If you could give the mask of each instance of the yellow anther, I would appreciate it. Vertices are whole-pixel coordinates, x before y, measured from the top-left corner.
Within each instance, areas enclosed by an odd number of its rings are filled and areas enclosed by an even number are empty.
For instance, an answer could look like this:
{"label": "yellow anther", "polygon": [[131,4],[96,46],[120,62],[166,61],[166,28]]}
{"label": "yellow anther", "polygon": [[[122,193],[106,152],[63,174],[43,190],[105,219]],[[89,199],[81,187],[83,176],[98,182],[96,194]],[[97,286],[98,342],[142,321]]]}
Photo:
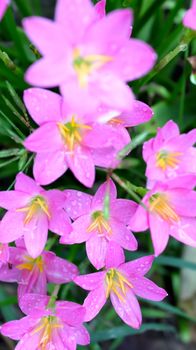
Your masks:
{"label": "yellow anther", "polygon": [[41,196],[37,196],[33,198],[33,199],[30,203],[30,204],[25,207],[17,209],[15,210],[18,212],[25,212],[27,213],[24,220],[24,224],[28,224],[37,213],[41,211],[45,213],[48,217],[49,218],[51,217],[50,214],[47,203],[46,203],[45,199]]}
{"label": "yellow anther", "polygon": [[173,168],[175,168],[180,162],[179,156],[180,158],[182,155],[182,153],[180,152],[173,152],[165,151],[161,151],[156,154],[156,166],[161,168],[164,172],[168,167]]}
{"label": "yellow anther", "polygon": [[73,52],[73,65],[76,72],[80,87],[85,88],[88,84],[88,78],[89,76],[92,72],[97,70],[107,63],[113,60],[113,58],[109,56],[96,54],[93,55],[89,55],[82,57],[78,48],[75,48]]}
{"label": "yellow anther", "polygon": [[112,291],[122,302],[125,302],[126,299],[125,299],[128,287],[129,288],[133,288],[132,284],[131,284],[125,276],[117,270],[113,268],[112,268],[107,272],[105,280],[106,286],[106,297],[107,299]]}
{"label": "yellow anther", "polygon": [[32,271],[35,266],[37,266],[40,272],[43,272],[44,268],[44,263],[42,257],[40,256],[35,259],[34,259],[29,256],[26,256],[24,257],[26,261],[23,263],[16,266],[17,269],[22,270],[27,270]]}
{"label": "yellow anther", "polygon": [[43,317],[40,323],[36,329],[31,332],[31,335],[33,335],[39,332],[40,332],[40,339],[38,347],[41,350],[46,350],[49,343],[51,341],[52,335],[53,330],[59,328],[63,328],[63,325],[59,323],[57,318],[54,316],[49,316],[47,317]]}
{"label": "yellow anther", "polygon": [[175,211],[169,203],[168,199],[164,195],[160,194],[156,194],[152,196],[151,196],[149,200],[150,205],[149,206],[149,210],[157,214],[164,220],[171,223],[179,221],[180,219],[176,212]]}
{"label": "yellow anther", "polygon": [[73,116],[72,115],[71,121],[65,124],[60,123],[58,122],[57,124],[61,135],[65,143],[70,151],[73,151],[75,145],[81,143],[82,139],[81,131],[84,129],[86,130],[90,130],[93,128],[90,126],[78,123],[75,121],[75,117]]}
{"label": "yellow anther", "polygon": [[92,232],[93,230],[97,230],[99,234],[103,234],[105,231],[109,234],[112,234],[112,230],[109,224],[105,218],[104,217],[102,212],[101,211],[97,211],[92,215],[93,219],[93,221],[89,227],[87,228],[87,232]]}

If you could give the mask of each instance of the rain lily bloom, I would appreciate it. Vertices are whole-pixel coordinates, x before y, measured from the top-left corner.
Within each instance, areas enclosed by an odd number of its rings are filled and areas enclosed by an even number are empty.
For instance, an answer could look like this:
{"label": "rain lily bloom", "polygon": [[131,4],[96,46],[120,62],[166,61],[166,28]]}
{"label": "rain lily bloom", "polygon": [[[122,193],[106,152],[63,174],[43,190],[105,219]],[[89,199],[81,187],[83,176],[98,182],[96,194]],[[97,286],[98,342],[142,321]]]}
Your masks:
{"label": "rain lily bloom", "polygon": [[10,3],[10,0],[0,0],[0,21],[4,15],[5,12],[7,8]]}
{"label": "rain lily bloom", "polygon": [[12,266],[16,268],[19,272],[17,281],[19,285],[18,290],[19,301],[23,296],[23,295],[28,293],[47,294],[47,283],[61,284],[70,282],[78,274],[78,270],[76,266],[70,262],[66,260],[56,256],[54,252],[48,251],[44,251],[41,255],[34,259],[28,253],[25,247],[23,240],[18,240],[17,247],[10,247],[10,257],[9,261]]}
{"label": "rain lily bloom", "polygon": [[191,7],[185,14],[184,19],[183,17],[183,22],[184,26],[185,26],[193,30],[196,30],[196,0],[194,0],[192,1],[192,5]]}
{"label": "rain lily bloom", "polygon": [[112,259],[114,261],[120,257],[124,258],[123,248],[129,250],[137,250],[137,241],[133,235],[127,227],[130,217],[134,214],[136,207],[136,203],[130,200],[122,199],[117,199],[116,187],[111,179],[102,184],[99,188],[94,196],[89,195],[75,190],[64,190],[67,197],[65,204],[67,212],[74,221],[72,225],[72,231],[70,234],[62,236],[59,243],[70,244],[86,242],[86,249],[89,260],[95,267],[97,269],[104,267],[108,259]]}
{"label": "rain lily bloom", "polygon": [[37,294],[26,294],[22,299],[20,305],[21,309],[26,316],[21,319],[5,323],[1,328],[1,332],[3,335],[15,340],[20,340],[16,347],[17,350],[35,350],[39,349],[42,350],[51,349],[62,350],[75,350],[77,344],[82,345],[88,345],[90,340],[88,332],[82,324],[84,319],[85,308],[78,304],[66,301],[58,301],[56,302],[50,297]]}
{"label": "rain lily bloom", "polygon": [[124,322],[130,326],[137,329],[141,326],[142,318],[140,307],[136,297],[136,295],[145,299],[160,301],[166,297],[167,295],[166,291],[155,284],[144,276],[150,269],[153,261],[153,256],[147,256],[125,263],[123,263],[117,266],[112,265],[104,271],[93,273],[86,275],[77,276],[74,281],[78,285],[84,289],[90,291],[83,304],[86,309],[85,321],[90,321],[97,315],[106,302],[109,295],[114,308],[117,313]]}
{"label": "rain lily bloom", "polygon": [[[24,99],[25,104],[34,121],[39,124],[39,128],[32,133],[24,142],[25,147],[29,150],[37,153],[34,163],[34,175],[37,181],[41,184],[48,184],[60,177],[69,167],[77,179],[86,186],[90,188],[93,184],[95,175],[95,165],[111,167],[120,162],[116,160],[118,151],[131,141],[128,131],[123,127],[115,127],[109,123],[99,122],[95,122],[98,118],[96,113],[84,114],[76,109],[73,110],[61,96],[47,90],[36,88],[25,90]],[[148,119],[144,111],[142,115],[143,120]],[[133,120],[138,120],[136,116]]]}
{"label": "rain lily bloom", "polygon": [[54,21],[48,19],[37,17],[32,17],[25,19],[23,23],[25,32],[40,52],[43,57],[32,65],[28,70],[26,74],[26,79],[30,84],[43,87],[49,87],[60,86],[61,92],[69,102],[71,104],[77,105],[81,108],[85,105],[89,110],[93,111],[101,104],[120,110],[126,108],[130,108],[133,101],[133,95],[130,88],[124,83],[139,78],[148,72],[153,66],[156,59],[156,55],[154,51],[148,44],[136,39],[130,39],[132,21],[132,12],[129,10],[117,10],[103,17],[103,5],[100,16],[100,11],[94,6],[90,0],[58,0],[57,2]]}
{"label": "rain lily bloom", "polygon": [[177,124],[170,120],[161,128],[159,128],[156,137],[151,139],[144,143],[143,150],[143,157],[147,164],[146,175],[151,184],[152,183],[157,180],[164,181],[170,178],[173,178],[182,174],[187,174],[189,173],[196,174],[196,150],[193,146],[196,141],[196,128],[186,134],[180,134]]}
{"label": "rain lily bloom", "polygon": [[12,242],[19,238],[24,236],[24,239],[27,251],[32,258],[37,258],[42,252],[46,243],[48,234],[48,229],[60,235],[68,233],[71,229],[70,221],[64,209],[63,209],[65,197],[64,193],[59,190],[52,190],[46,191],[37,184],[34,180],[22,173],[19,173],[16,178],[15,190],[11,191],[0,191],[0,206],[6,209],[7,211],[0,224],[0,242],[5,243]]}
{"label": "rain lily bloom", "polygon": [[196,222],[196,192],[191,189],[196,185],[196,176],[190,175],[185,176],[180,176],[168,181],[165,183],[157,182],[154,186],[144,197],[142,201],[144,206],[139,205],[135,213],[130,220],[129,226],[134,232],[150,229],[155,255],[157,256],[163,252],[168,242],[170,235],[179,241],[190,246],[196,247],[196,232],[195,228]]}

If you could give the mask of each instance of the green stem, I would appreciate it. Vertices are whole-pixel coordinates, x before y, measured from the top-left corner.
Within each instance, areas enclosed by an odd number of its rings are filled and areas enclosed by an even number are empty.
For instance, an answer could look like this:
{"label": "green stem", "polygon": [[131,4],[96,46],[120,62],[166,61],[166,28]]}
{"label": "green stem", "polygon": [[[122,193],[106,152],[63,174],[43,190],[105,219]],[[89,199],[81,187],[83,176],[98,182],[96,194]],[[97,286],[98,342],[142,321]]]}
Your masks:
{"label": "green stem", "polygon": [[180,100],[179,113],[179,119],[180,125],[182,128],[183,122],[184,106],[185,99],[186,85],[186,65],[187,61],[186,60],[188,56],[188,48],[187,48],[184,55],[185,60],[184,61],[184,65],[182,81],[181,92]]}
{"label": "green stem", "polygon": [[187,50],[188,45],[195,36],[195,32],[190,30],[186,30],[184,34],[179,44],[179,45],[172,50],[167,54],[156,64],[154,68],[145,78],[141,80],[137,87],[139,87],[147,83],[148,82],[157,74],[164,68],[181,52],[183,52]]}
{"label": "green stem", "polygon": [[128,181],[120,178],[117,174],[113,173],[111,176],[115,181],[116,182],[128,193],[136,200],[136,202],[142,205],[141,200],[143,196],[147,193],[147,191],[146,189],[142,187],[138,187],[132,184]]}

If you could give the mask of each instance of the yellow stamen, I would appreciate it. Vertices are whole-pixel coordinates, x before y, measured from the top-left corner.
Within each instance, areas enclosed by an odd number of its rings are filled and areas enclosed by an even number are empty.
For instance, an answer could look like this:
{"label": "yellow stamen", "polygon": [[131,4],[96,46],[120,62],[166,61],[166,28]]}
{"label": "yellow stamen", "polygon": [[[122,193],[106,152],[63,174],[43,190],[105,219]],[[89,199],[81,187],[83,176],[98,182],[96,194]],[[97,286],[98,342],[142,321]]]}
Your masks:
{"label": "yellow stamen", "polygon": [[32,219],[34,215],[36,215],[39,211],[43,211],[48,217],[49,219],[51,216],[48,207],[48,206],[45,200],[42,196],[36,196],[30,203],[30,204],[25,207],[17,209],[15,210],[18,212],[25,212],[27,213],[24,220],[24,224],[28,224]]}
{"label": "yellow stamen", "polygon": [[180,220],[179,216],[177,215],[175,211],[170,204],[168,200],[165,195],[160,194],[156,194],[152,196],[151,196],[149,200],[150,205],[149,206],[149,210],[157,214],[164,220],[171,223],[174,222],[176,222]]}
{"label": "yellow stamen", "polygon": [[43,317],[39,325],[36,329],[31,332],[31,335],[33,335],[39,332],[41,332],[40,337],[40,341],[38,346],[40,350],[46,350],[47,348],[48,343],[51,341],[52,335],[53,330],[57,328],[63,328],[63,325],[60,324],[55,316],[50,316],[46,317]]}
{"label": "yellow stamen", "polygon": [[108,298],[110,293],[112,292],[117,295],[118,298],[123,302],[125,302],[126,293],[128,288],[133,288],[133,285],[129,282],[125,276],[117,270],[113,268],[112,268],[107,272],[105,280],[106,286],[106,298]]}
{"label": "yellow stamen", "polygon": [[107,221],[104,217],[102,212],[100,211],[96,211],[98,212],[93,213],[92,218],[93,216],[93,221],[91,225],[87,228],[87,232],[92,232],[94,230],[98,230],[99,235],[100,234],[102,234],[106,231],[108,234],[112,234],[112,231],[110,226]]}
{"label": "yellow stamen", "polygon": [[164,172],[167,168],[168,167],[175,168],[180,162],[179,156],[180,158],[182,155],[182,153],[180,152],[175,152],[161,151],[156,154],[156,166],[161,168]]}
{"label": "yellow stamen", "polygon": [[73,116],[72,115],[71,121],[66,124],[58,123],[57,123],[60,133],[65,143],[70,151],[73,151],[75,144],[80,144],[82,140],[81,131],[83,129],[87,130],[91,130],[93,128],[90,126],[78,123],[75,121],[75,117]]}
{"label": "yellow stamen", "polygon": [[31,271],[32,271],[35,266],[37,266],[40,272],[42,273],[44,269],[44,263],[42,257],[40,256],[35,259],[34,259],[29,256],[26,256],[24,257],[26,261],[23,263],[16,266],[19,270],[26,270],[24,269]]}
{"label": "yellow stamen", "polygon": [[116,118],[112,118],[111,121],[110,119],[108,123],[114,125],[112,124],[117,125],[124,123],[123,122],[120,118],[114,117]]}
{"label": "yellow stamen", "polygon": [[109,56],[96,54],[93,55],[89,55],[82,57],[78,48],[75,48],[73,52],[73,65],[76,72],[80,87],[82,87],[83,88],[87,86],[88,82],[88,78],[91,73],[97,70],[107,63],[111,61],[112,61],[113,58]]}

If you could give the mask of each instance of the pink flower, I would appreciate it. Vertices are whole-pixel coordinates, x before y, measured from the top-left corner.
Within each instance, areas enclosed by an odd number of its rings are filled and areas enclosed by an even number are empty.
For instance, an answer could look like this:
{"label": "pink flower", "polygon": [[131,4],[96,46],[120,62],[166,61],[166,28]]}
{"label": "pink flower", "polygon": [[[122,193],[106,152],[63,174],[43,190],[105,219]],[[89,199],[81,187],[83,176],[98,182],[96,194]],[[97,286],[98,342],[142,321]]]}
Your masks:
{"label": "pink flower", "polygon": [[[94,197],[78,191],[70,190],[64,190],[68,200],[65,204],[67,211],[70,216],[74,221],[72,227],[73,229],[71,233],[62,237],[59,243],[70,244],[86,242],[86,249],[89,260],[95,267],[97,269],[104,267],[110,260],[114,261],[120,259],[124,259],[123,248],[129,250],[137,250],[137,241],[133,235],[127,227],[130,218],[135,212],[136,205],[133,201],[124,199],[117,199],[116,187],[113,182],[109,180],[99,187]],[[108,211],[109,209],[108,217],[105,217],[104,210],[104,203],[106,199],[107,195],[109,203]]]}
{"label": "pink flower", "polygon": [[61,258],[57,257],[55,253],[48,251],[44,251],[41,255],[34,259],[28,253],[25,247],[23,240],[19,240],[17,243],[17,247],[10,247],[10,257],[9,261],[12,266],[16,268],[19,272],[17,281],[19,285],[18,288],[18,296],[20,301],[24,294],[30,293],[45,294],[47,293],[47,283],[61,284],[70,282],[78,274],[78,270],[76,266],[70,262]]}
{"label": "pink flower", "polygon": [[156,257],[163,252],[168,242],[170,235],[179,241],[190,246],[196,247],[196,232],[195,228],[196,222],[196,192],[191,189],[196,185],[196,177],[191,175],[180,176],[165,183],[157,182],[154,186],[143,198],[142,203],[145,207],[139,205],[134,215],[130,220],[129,227],[134,231],[144,231],[150,228],[151,235],[155,253]]}
{"label": "pink flower", "polygon": [[93,110],[101,104],[114,108],[118,110],[125,109],[130,109],[133,99],[133,95],[130,89],[125,82],[139,78],[148,72],[153,66],[156,59],[156,55],[153,49],[145,43],[136,39],[130,39],[130,35],[132,22],[132,13],[128,10],[117,10],[103,17],[103,11],[100,19],[100,13],[89,0],[58,0],[55,13],[55,22],[45,18],[33,17],[24,20],[24,28],[26,33],[41,53],[43,57],[29,68],[26,74],[26,79],[30,84],[43,87],[49,87],[60,86],[61,92],[71,104],[77,105],[81,108],[85,105],[89,110]]}
{"label": "pink flower", "polygon": [[11,191],[0,191],[0,206],[8,210],[4,216],[0,224],[0,242],[5,243],[12,242],[19,238],[24,236],[25,244],[29,255],[33,258],[37,258],[42,252],[46,243],[48,234],[48,229],[60,235],[63,235],[69,232],[71,228],[69,219],[63,207],[65,198],[64,193],[58,190],[52,190],[46,191],[42,188],[32,179],[22,173],[19,173],[16,178],[15,190]]}
{"label": "pink flower", "polygon": [[157,180],[162,181],[179,176],[180,175],[189,173],[196,174],[196,150],[193,146],[196,141],[196,129],[193,130],[186,134],[182,134],[180,135],[178,127],[171,119],[163,127],[158,129],[156,137],[151,139],[144,143],[143,150],[143,157],[147,164],[146,175],[150,181],[150,184]]}
{"label": "pink flower", "polygon": [[[35,131],[25,140],[24,144],[27,149],[37,153],[34,164],[34,175],[37,181],[42,184],[48,184],[60,177],[70,167],[76,178],[86,186],[90,188],[93,184],[95,175],[95,165],[110,167],[115,166],[120,162],[117,159],[117,152],[130,142],[130,137],[127,131],[124,127],[117,127],[102,121],[95,121],[99,118],[96,113],[84,114],[76,109],[72,109],[62,98],[61,96],[48,90],[32,88],[25,91],[24,98],[25,103],[32,117],[40,127]],[[144,111],[141,115],[141,119],[146,120],[149,116],[151,109],[146,115]],[[133,111],[133,116],[132,121],[138,122],[137,116],[133,117],[137,112]],[[113,119],[110,114],[109,119]],[[106,114],[109,115],[108,109]]]}
{"label": "pink flower", "polygon": [[137,329],[141,326],[142,318],[140,307],[136,297],[136,295],[145,299],[157,301],[164,299],[167,295],[166,291],[155,284],[144,276],[150,269],[153,261],[153,256],[147,256],[125,263],[118,265],[120,266],[111,265],[107,270],[86,275],[77,276],[74,281],[78,285],[86,290],[90,291],[84,302],[84,306],[86,309],[85,321],[90,321],[97,315],[106,302],[108,297],[110,297],[113,307],[122,320],[130,326]]}
{"label": "pink flower", "polygon": [[26,294],[22,299],[20,305],[21,309],[27,316],[19,320],[8,322],[1,326],[1,332],[3,335],[19,341],[18,345],[16,347],[17,350],[36,350],[38,349],[75,350],[77,344],[82,345],[88,345],[90,340],[88,332],[82,324],[84,319],[85,308],[78,304],[66,301],[53,301],[50,297],[37,294]]}
{"label": "pink flower", "polygon": [[185,26],[193,30],[196,30],[196,0],[194,0],[192,1],[192,5],[191,7],[185,14],[184,19],[183,17],[183,22],[184,26]]}
{"label": "pink flower", "polygon": [[4,15],[5,12],[7,8],[10,3],[10,0],[0,0],[0,21]]}

